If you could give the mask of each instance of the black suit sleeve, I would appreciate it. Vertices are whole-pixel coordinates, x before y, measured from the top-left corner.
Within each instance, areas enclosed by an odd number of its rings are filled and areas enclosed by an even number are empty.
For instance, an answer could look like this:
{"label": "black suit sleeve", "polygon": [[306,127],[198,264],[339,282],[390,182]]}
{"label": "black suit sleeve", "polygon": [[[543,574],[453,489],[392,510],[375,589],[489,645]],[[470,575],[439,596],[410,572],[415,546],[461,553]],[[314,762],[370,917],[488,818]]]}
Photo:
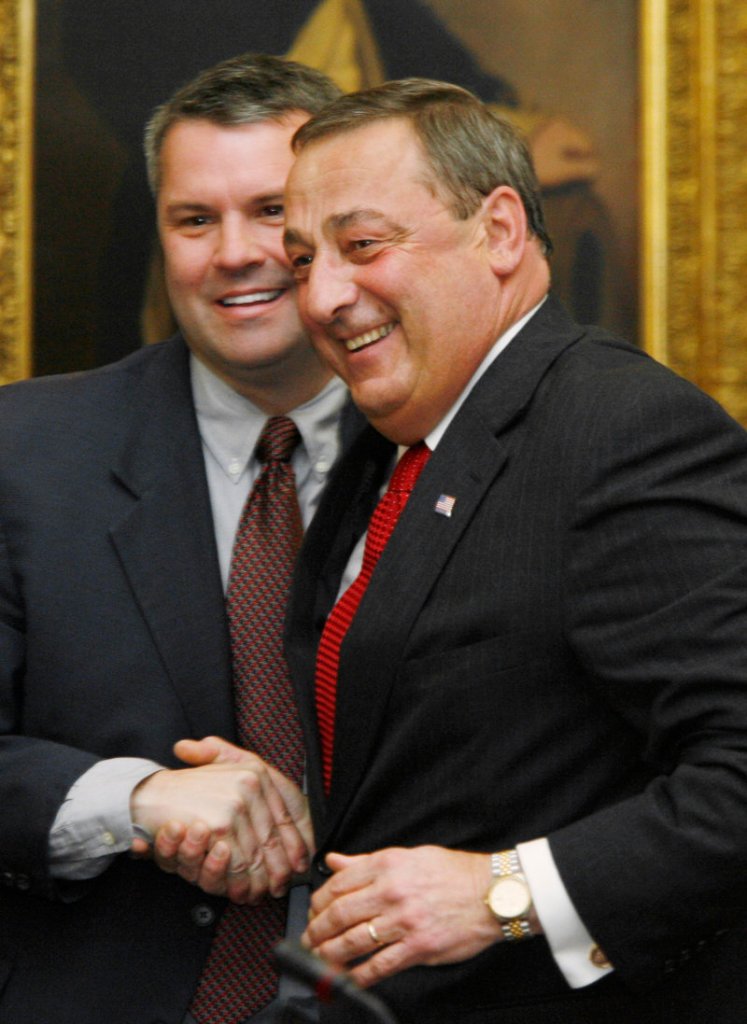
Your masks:
{"label": "black suit sleeve", "polygon": [[633,983],[649,983],[734,923],[747,910],[745,784],[747,777],[747,491],[744,432],[713,402],[682,381],[672,380],[667,388],[643,376],[635,392],[617,393],[613,378],[575,419],[577,457],[565,573],[567,634],[591,686],[641,738],[653,781],[642,791],[551,835],[551,847],[565,885],[583,921],[615,965]]}
{"label": "black suit sleeve", "polygon": [[19,586],[12,570],[6,537],[0,534],[0,762],[2,766],[0,773],[0,872],[4,885],[55,897],[61,890],[48,873],[48,835],[58,810],[73,782],[98,760],[94,755],[51,740],[22,734],[24,726],[24,679],[26,668],[26,642],[23,607]]}

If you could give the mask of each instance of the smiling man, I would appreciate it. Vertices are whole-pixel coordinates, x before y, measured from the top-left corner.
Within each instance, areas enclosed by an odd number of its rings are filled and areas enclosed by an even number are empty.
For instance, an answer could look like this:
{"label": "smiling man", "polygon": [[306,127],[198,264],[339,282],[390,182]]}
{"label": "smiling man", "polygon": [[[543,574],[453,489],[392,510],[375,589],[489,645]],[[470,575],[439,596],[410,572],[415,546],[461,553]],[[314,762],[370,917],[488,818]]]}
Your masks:
{"label": "smiling man", "polygon": [[293,159],[289,139],[309,114],[290,110],[276,119],[228,126],[198,116],[177,121],[164,132],[155,177],[159,236],[164,256],[168,293],[178,322],[193,355],[217,377],[265,411],[284,413],[318,395],[332,375],[317,357],[299,320],[293,279],[282,246],[284,184]]}
{"label": "smiling man", "polygon": [[[29,381],[0,391],[2,550],[0,554],[0,940],[0,1019],[5,1024],[231,1024],[276,1019],[270,1004],[278,987],[271,949],[286,928],[288,887],[306,868],[314,843],[301,788],[303,741],[282,651],[282,621],[295,551],[341,448],[346,388],[315,355],[297,312],[294,280],[282,246],[285,180],[293,159],[290,139],[305,119],[340,92],[324,75],[280,58],[245,55],[203,72],[155,112],[148,126],[146,146],[169,292],[181,333],[94,373]],[[157,832],[175,853],[134,860]]]}
{"label": "smiling man", "polygon": [[[309,791],[318,847],[307,946],[386,998],[402,1024],[689,1024],[741,1019],[747,998],[741,951],[745,940],[747,820],[747,436],[713,401],[624,341],[573,323],[549,290],[549,249],[531,163],[519,138],[468,92],[442,83],[409,79],[337,100],[299,130],[287,196],[285,244],[297,278],[300,309],[320,354],[346,383],[371,424],[344,460],[305,541],[290,607],[287,650],[307,734]],[[392,470],[395,448],[408,445],[370,522],[367,513]]]}

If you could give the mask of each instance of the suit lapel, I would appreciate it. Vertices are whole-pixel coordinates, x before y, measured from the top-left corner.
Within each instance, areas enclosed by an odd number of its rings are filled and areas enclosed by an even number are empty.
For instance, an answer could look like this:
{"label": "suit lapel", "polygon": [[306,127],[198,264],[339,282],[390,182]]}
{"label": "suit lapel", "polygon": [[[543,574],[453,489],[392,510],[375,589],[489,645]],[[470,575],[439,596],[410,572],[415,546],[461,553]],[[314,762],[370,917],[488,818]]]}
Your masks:
{"label": "suit lapel", "polygon": [[341,576],[354,545],[365,530],[395,451],[395,446],[368,426],[361,434],[359,420],[356,429],[358,435],[328,485],[322,503],[307,533],[297,567],[287,615],[286,652],[304,725],[307,750],[307,772],[309,792],[317,812],[317,818],[321,817],[324,800],[321,784],[321,755],[317,730],[314,679],[317,641],[326,618],[335,601]]}
{"label": "suit lapel", "polygon": [[[484,424],[473,422],[470,427],[478,443],[459,448],[458,458],[439,447],[428,462],[378,564],[341,650],[333,762],[345,768],[334,773],[329,803],[329,822],[338,822],[360,783],[360,779],[380,739],[380,729],[390,694],[405,656],[408,638],[419,613],[485,493],[503,469],[507,456],[504,446],[485,430]],[[456,498],[451,517],[435,511],[441,494]]]}
{"label": "suit lapel", "polygon": [[[561,306],[551,298],[487,371],[460,410],[424,470],[379,563],[342,648],[338,686],[334,762],[345,767],[334,773],[326,818],[330,832],[339,824],[379,743],[389,695],[406,654],[407,643],[419,613],[488,490],[497,485],[511,453],[511,428],[517,423],[551,365],[583,332],[568,319]],[[442,494],[455,499],[451,517],[439,513],[435,506]],[[326,842],[332,834],[317,838]]]}
{"label": "suit lapel", "polygon": [[228,635],[202,451],[192,402],[187,349],[181,341],[168,342],[152,360],[132,404],[131,429],[112,473],[130,491],[133,501],[127,514],[112,525],[111,536],[125,573],[170,678],[182,702],[194,736],[216,733],[230,738],[234,734]]}

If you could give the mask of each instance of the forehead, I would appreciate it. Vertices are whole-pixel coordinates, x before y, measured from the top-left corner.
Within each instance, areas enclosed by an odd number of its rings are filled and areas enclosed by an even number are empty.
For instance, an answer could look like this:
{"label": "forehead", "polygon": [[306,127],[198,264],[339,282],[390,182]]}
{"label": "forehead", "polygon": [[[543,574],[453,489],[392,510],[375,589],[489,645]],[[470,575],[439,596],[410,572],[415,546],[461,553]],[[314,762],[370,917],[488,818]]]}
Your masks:
{"label": "forehead", "polygon": [[360,211],[386,210],[391,205],[426,201],[438,202],[428,181],[432,176],[419,141],[409,121],[400,118],[379,121],[309,143],[299,154],[288,179],[286,223],[293,225],[296,219],[316,223],[353,216]]}
{"label": "forehead", "polygon": [[227,179],[247,173],[274,175],[281,173],[284,179],[294,159],[290,143],[294,133],[309,115],[302,112],[293,112],[281,121],[266,120],[261,122],[231,126],[218,124],[203,118],[180,120],[170,127],[164,138],[160,154],[161,188],[168,187],[172,181],[218,173]]}

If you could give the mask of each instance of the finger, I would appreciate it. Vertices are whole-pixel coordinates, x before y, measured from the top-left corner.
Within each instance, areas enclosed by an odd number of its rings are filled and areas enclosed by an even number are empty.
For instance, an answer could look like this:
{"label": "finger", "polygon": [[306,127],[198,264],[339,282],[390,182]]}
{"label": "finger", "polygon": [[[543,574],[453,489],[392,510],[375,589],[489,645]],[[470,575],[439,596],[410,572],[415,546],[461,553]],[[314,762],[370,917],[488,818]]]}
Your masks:
{"label": "finger", "polygon": [[233,744],[218,736],[209,736],[200,740],[184,739],[176,742],[173,748],[175,755],[181,760],[189,765],[197,767],[212,764],[241,765],[245,763],[250,766],[264,764],[261,758],[251,751]]}
{"label": "finger", "polygon": [[[313,830],[307,797],[298,786],[275,769],[268,765],[268,779],[272,783],[274,794],[271,806],[277,824],[284,827],[288,818],[292,822],[300,835],[305,849],[304,859],[312,854],[315,849]],[[296,866],[297,871],[306,871],[307,867]]]}
{"label": "finger", "polygon": [[399,941],[387,945],[371,956],[349,969],[350,975],[360,988],[367,988],[410,967],[414,966],[418,961],[405,942]]}
{"label": "finger", "polygon": [[[259,778],[267,813],[259,805],[255,810],[262,819],[262,824],[268,827],[267,839],[264,845],[270,845],[270,849],[265,851],[265,859],[271,878],[277,871],[285,874],[286,870],[300,875],[308,871],[312,850],[275,782],[271,773],[262,773]],[[302,795],[301,801],[295,803],[294,811],[308,820],[308,806]],[[265,835],[261,830],[260,823],[253,818],[254,827],[260,836]]]}
{"label": "finger", "polygon": [[177,742],[174,746],[174,753],[181,761],[192,766],[201,766],[213,762],[220,753],[220,739],[216,737],[207,737],[201,740],[184,739]]}
{"label": "finger", "polygon": [[326,854],[325,861],[328,867],[333,871],[332,877],[319,889],[313,894],[311,902],[311,913],[313,918],[322,913],[342,895],[355,892],[373,883],[377,877],[374,862],[371,855],[348,856],[333,852]]}
{"label": "finger", "polygon": [[136,859],[148,859],[152,854],[152,850],[151,846],[146,840],[139,837],[134,837],[131,841],[130,856]]}
{"label": "finger", "polygon": [[245,876],[246,864],[241,864],[236,868],[232,867],[233,862],[231,845],[226,840],[219,840],[210,848],[203,861],[197,879],[197,885],[206,892],[212,895],[224,895],[239,903],[245,902],[245,898],[249,887]]}
{"label": "finger", "polygon": [[341,968],[346,968],[351,963],[378,953],[386,947],[400,941],[404,934],[402,929],[389,925],[384,917],[379,917],[360,922],[334,938],[317,946],[314,951],[327,962]]}
{"label": "finger", "polygon": [[[375,942],[368,926],[369,922],[382,919],[382,903],[375,886],[369,885],[362,889],[337,897],[321,912],[310,918],[302,938],[303,944],[325,958],[332,957],[336,963],[342,963],[354,956],[368,954],[380,943]],[[400,932],[392,926],[384,933],[387,943],[399,937]]]}
{"label": "finger", "polygon": [[[245,902],[255,904],[271,890],[271,883],[264,861],[263,836],[255,827],[250,809],[258,788],[257,778],[249,774],[240,780],[240,787],[243,801],[241,811],[236,817],[230,841],[233,866],[243,865],[247,886]],[[260,814],[260,829],[262,826],[262,819]]]}
{"label": "finger", "polygon": [[184,879],[192,883],[196,883],[204,860],[207,854],[211,840],[211,831],[203,822],[193,822],[186,831],[183,841],[179,845],[176,857],[177,873]]}
{"label": "finger", "polygon": [[170,821],[157,832],[154,842],[153,853],[155,861],[161,869],[170,873],[176,872],[177,866],[176,860],[179,846],[184,839],[186,832],[186,826],[176,821]]}
{"label": "finger", "polygon": [[[271,895],[280,896],[285,894],[293,872],[293,868],[266,798],[266,790],[272,786],[268,782],[265,773],[249,773],[242,781],[242,789],[245,794],[245,804],[251,829],[256,839],[263,870]],[[252,879],[254,889],[258,879]],[[250,865],[257,861],[250,858]]]}

